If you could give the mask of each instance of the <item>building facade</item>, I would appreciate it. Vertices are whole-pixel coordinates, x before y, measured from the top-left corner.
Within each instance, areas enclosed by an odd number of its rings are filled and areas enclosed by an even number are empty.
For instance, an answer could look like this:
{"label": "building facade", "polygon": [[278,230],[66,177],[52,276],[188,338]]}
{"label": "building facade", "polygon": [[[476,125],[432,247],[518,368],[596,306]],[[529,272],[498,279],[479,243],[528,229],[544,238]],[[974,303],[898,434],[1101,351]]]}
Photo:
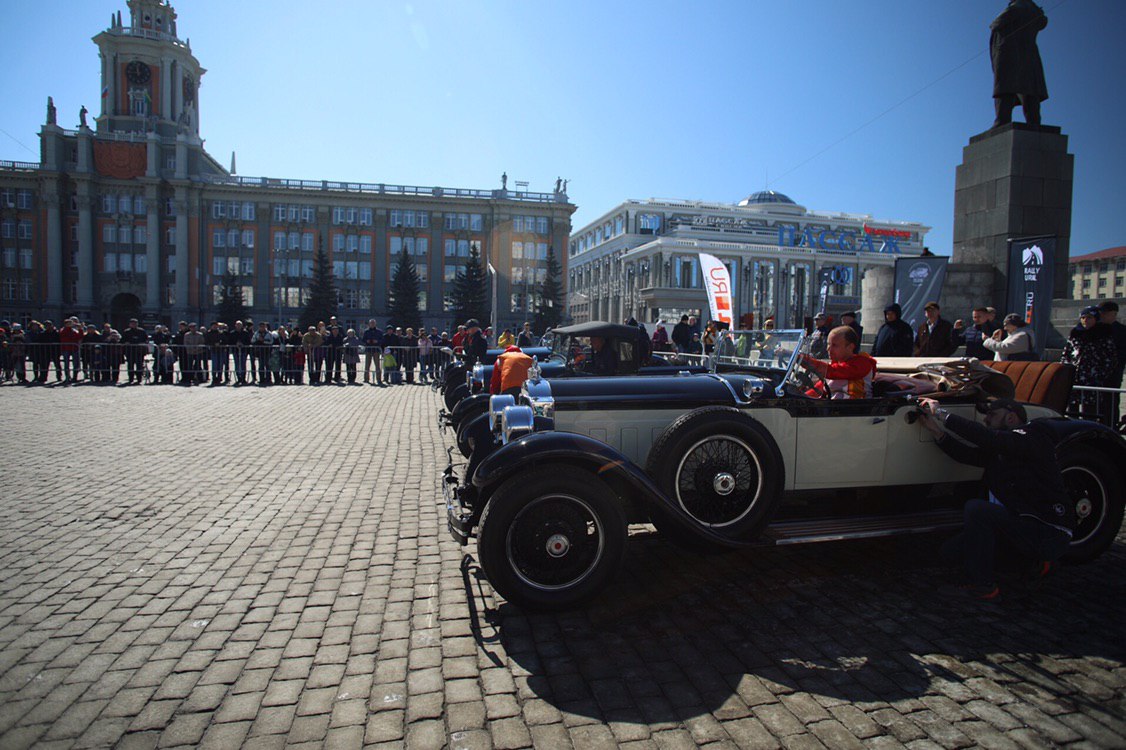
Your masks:
{"label": "building facade", "polygon": [[577,322],[593,319],[676,322],[682,314],[710,317],[706,295],[700,276],[698,253],[713,254],[727,266],[731,278],[735,318],[741,326],[757,325],[772,316],[780,327],[796,327],[820,309],[838,312],[861,308],[861,280],[868,268],[892,266],[899,255],[921,255],[928,227],[918,223],[876,220],[867,215],[809,211],[781,193],[763,190],[736,204],[651,199],[625,201],[574,233],[570,241],[568,311]]}
{"label": "building facade", "polygon": [[1077,300],[1086,300],[1101,301],[1107,299],[1120,299],[1126,296],[1126,247],[1117,247],[1069,258],[1068,265],[1071,284],[1071,298]]}
{"label": "building facade", "polygon": [[499,189],[471,189],[237,176],[208,155],[200,134],[200,84],[206,71],[177,34],[177,14],[167,0],[128,0],[129,21],[115,13],[108,28],[94,37],[101,58],[102,108],[91,124],[83,107],[77,129],[60,128],[51,99],[40,135],[40,163],[0,161],[0,316],[18,321],[75,314],[86,320],[122,323],[130,317],[166,323],[182,319],[206,321],[214,313],[225,278],[234,277],[255,320],[296,321],[312,273],[315,251],[325,248],[337,282],[341,320],[357,326],[386,309],[392,271],[403,247],[410,254],[422,281],[420,325],[449,327],[451,320],[445,301],[455,274],[463,269],[473,244],[496,271],[494,321],[508,326],[525,320],[536,283],[543,280],[549,246],[565,270],[571,214],[575,211],[559,181],[551,193],[510,190],[505,177]]}

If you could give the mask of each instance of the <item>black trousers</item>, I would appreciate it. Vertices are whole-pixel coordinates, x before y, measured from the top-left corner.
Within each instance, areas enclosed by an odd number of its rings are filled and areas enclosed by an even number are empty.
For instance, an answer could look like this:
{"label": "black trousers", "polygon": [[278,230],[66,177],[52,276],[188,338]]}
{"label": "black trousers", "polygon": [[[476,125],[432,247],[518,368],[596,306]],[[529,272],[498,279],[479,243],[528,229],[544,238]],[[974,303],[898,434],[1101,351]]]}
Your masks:
{"label": "black trousers", "polygon": [[993,586],[996,582],[997,553],[999,542],[1003,548],[1027,561],[1056,561],[1067,549],[1071,539],[1064,532],[1038,520],[1013,513],[1003,506],[981,499],[972,499],[964,507],[964,528],[960,533],[943,545],[942,556],[952,563],[961,564],[970,583],[982,586]]}

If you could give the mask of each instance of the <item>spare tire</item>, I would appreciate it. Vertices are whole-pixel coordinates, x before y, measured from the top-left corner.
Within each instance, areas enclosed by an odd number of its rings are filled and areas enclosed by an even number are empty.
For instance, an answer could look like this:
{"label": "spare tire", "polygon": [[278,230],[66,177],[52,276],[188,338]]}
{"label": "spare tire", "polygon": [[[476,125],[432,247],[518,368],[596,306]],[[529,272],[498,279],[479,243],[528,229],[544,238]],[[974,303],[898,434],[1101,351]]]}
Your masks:
{"label": "spare tire", "polygon": [[751,539],[758,535],[773,516],[781,497],[784,484],[784,468],[782,456],[772,437],[760,423],[738,410],[728,407],[704,407],[683,415],[672,423],[653,445],[647,460],[647,472],[667,496],[699,524],[733,539]]}

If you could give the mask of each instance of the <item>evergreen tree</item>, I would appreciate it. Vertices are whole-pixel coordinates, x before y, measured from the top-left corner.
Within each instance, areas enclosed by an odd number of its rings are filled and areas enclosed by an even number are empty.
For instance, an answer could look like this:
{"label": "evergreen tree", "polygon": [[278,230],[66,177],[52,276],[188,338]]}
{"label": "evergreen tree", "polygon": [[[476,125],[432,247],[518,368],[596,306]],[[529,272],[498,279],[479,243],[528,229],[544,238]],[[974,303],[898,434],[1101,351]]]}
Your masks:
{"label": "evergreen tree", "polygon": [[538,291],[538,302],[533,325],[535,331],[542,333],[548,328],[555,328],[563,322],[565,311],[563,292],[560,281],[561,269],[555,257],[553,247],[548,247],[545,277]]}
{"label": "evergreen tree", "polygon": [[246,320],[248,311],[244,301],[241,283],[235,275],[228,273],[223,277],[220,292],[220,298],[216,312],[216,319],[233,327],[234,322],[238,320]]}
{"label": "evergreen tree", "polygon": [[331,268],[327,255],[322,247],[318,247],[314,262],[313,277],[310,283],[306,300],[299,319],[298,326],[300,330],[305,331],[310,325],[315,326],[321,321],[328,322],[330,318],[336,314],[338,306],[338,300]]}
{"label": "evergreen tree", "polygon": [[421,323],[419,304],[420,281],[414,265],[404,244],[393,274],[390,291],[390,297],[387,310],[388,324],[398,327],[418,327]]}
{"label": "evergreen tree", "polygon": [[470,253],[463,271],[459,272],[454,279],[447,301],[454,317],[453,326],[455,327],[470,318],[475,318],[481,322],[482,328],[486,327],[490,318],[491,294],[490,280],[476,244],[471,244]]}

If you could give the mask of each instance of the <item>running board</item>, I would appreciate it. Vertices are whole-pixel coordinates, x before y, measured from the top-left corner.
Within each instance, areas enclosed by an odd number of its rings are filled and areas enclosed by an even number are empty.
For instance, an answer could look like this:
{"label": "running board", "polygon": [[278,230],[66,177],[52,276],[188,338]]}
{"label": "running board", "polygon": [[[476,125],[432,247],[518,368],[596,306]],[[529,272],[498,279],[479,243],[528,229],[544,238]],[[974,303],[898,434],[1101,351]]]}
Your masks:
{"label": "running board", "polygon": [[769,525],[760,540],[766,544],[783,545],[882,537],[930,532],[956,528],[962,525],[962,512],[958,510],[938,510],[918,513],[875,516],[857,516],[842,518],[824,518],[775,522]]}

